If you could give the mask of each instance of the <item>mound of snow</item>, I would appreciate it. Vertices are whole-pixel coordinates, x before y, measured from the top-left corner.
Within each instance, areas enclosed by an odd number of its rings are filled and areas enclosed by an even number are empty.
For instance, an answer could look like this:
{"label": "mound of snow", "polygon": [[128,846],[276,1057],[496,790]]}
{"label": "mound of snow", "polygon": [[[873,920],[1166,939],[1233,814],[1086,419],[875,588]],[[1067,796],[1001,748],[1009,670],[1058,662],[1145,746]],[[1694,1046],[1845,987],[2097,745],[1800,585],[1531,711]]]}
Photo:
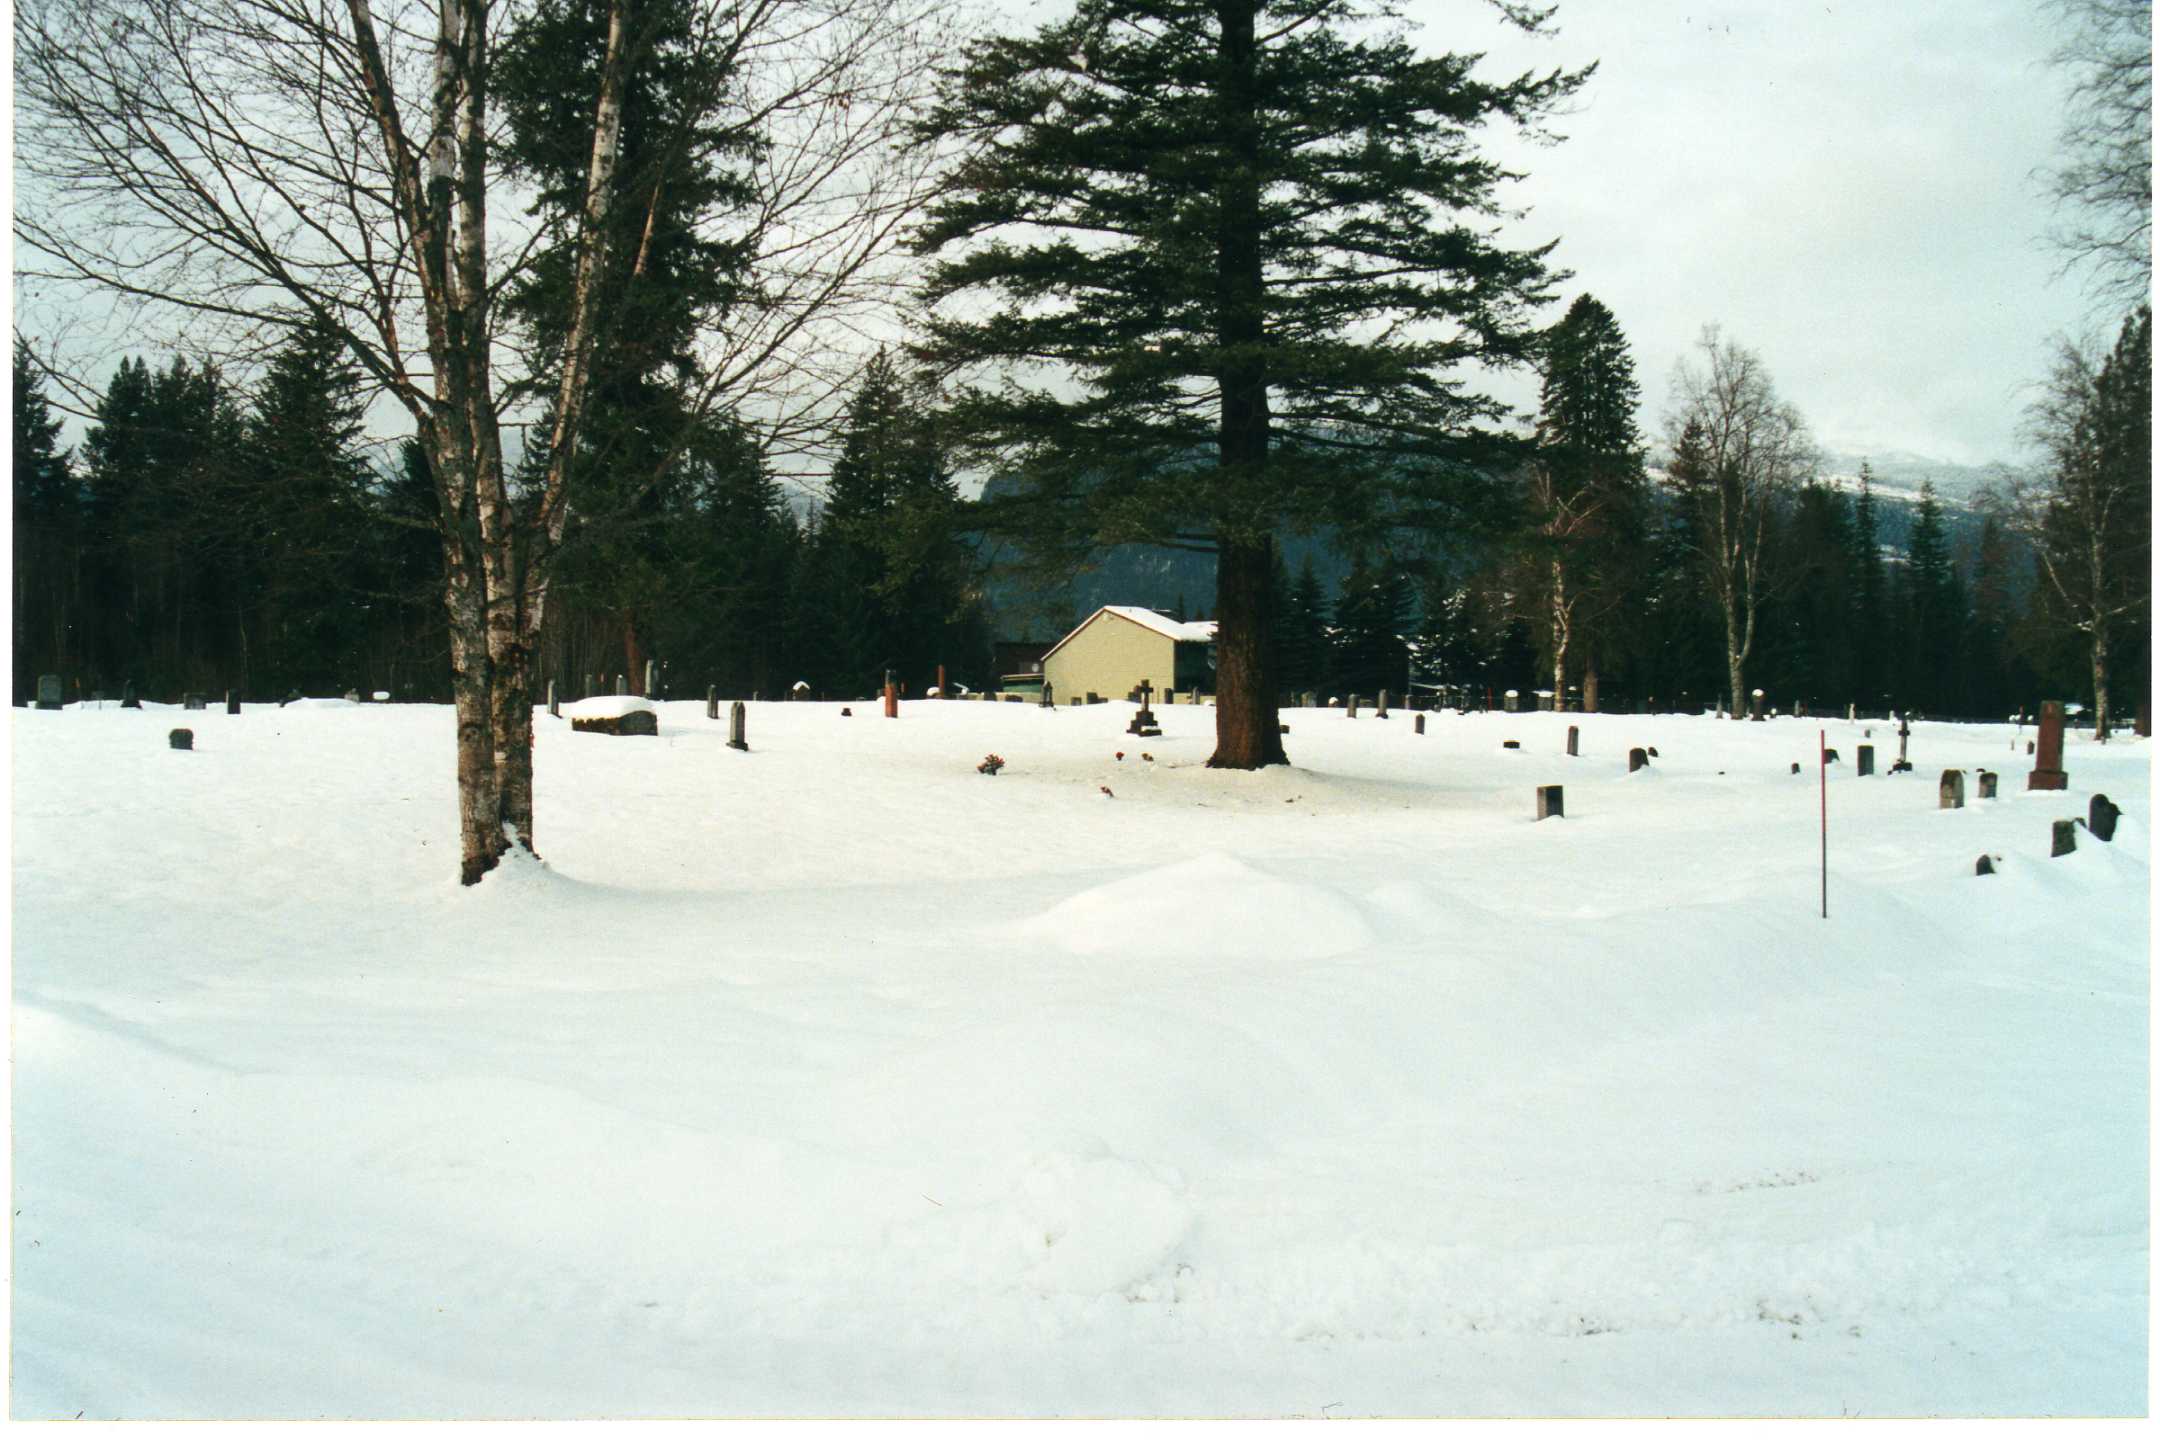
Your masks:
{"label": "mound of snow", "polygon": [[639,696],[610,696],[591,697],[562,705],[561,710],[567,718],[612,718],[636,712],[655,710],[654,703]]}
{"label": "mound of snow", "polygon": [[1209,853],[1087,890],[1012,928],[1022,938],[1046,941],[1079,956],[1128,950],[1142,936],[1151,952],[1217,959],[1319,958],[1357,950],[1372,944],[1375,936],[1360,910],[1340,893],[1316,885],[1277,878],[1221,853]]}

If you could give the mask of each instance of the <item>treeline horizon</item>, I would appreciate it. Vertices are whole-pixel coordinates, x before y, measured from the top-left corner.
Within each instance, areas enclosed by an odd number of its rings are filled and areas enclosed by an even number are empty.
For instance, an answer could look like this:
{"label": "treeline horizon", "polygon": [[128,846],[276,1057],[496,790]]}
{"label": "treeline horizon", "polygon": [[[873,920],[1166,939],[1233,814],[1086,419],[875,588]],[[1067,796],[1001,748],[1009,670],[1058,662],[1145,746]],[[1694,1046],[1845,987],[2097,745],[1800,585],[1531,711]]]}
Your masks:
{"label": "treeline horizon", "polygon": [[[361,381],[330,342],[303,340],[276,354],[259,382],[245,390],[184,359],[122,361],[81,445],[65,452],[35,364],[20,344],[15,354],[15,704],[33,702],[39,675],[60,674],[68,698],[237,693],[250,702],[384,690],[396,701],[448,702],[451,684],[431,481],[410,441],[386,467],[361,431]],[[668,695],[780,698],[798,683],[835,698],[870,695],[886,673],[920,695],[939,674],[978,691],[997,686],[995,642],[1058,638],[1000,631],[980,546],[936,436],[935,407],[885,355],[870,362],[842,421],[829,495],[802,516],[741,426],[707,423],[661,482],[629,503],[580,511],[537,666],[566,699],[624,676],[639,691],[650,658]],[[2092,704],[2082,639],[2051,612],[2033,547],[2014,527],[2008,495],[1983,491],[1965,544],[1953,543],[1944,503],[1924,485],[1903,548],[1882,544],[1884,506],[1864,470],[1856,492],[1811,475],[1767,511],[1768,553],[1776,556],[1748,678],[1773,708],[2007,719],[2049,698]],[[1546,578],[1552,527],[1525,472],[1495,479],[1482,519],[1445,539],[1445,561],[1345,545],[1330,550],[1348,571],[1331,584],[1307,556],[1295,574],[1275,556],[1271,671],[1282,695],[1441,691],[1469,701],[1552,692],[1555,655]],[[1641,476],[1601,541],[1627,562],[1609,567],[1595,617],[1578,626],[1566,708],[1712,710],[1726,701],[1719,610],[1693,557],[1690,512],[1666,485]],[[2119,694],[2149,696],[2149,609],[2119,653]],[[1196,587],[1180,619],[1212,615],[1215,596]]]}

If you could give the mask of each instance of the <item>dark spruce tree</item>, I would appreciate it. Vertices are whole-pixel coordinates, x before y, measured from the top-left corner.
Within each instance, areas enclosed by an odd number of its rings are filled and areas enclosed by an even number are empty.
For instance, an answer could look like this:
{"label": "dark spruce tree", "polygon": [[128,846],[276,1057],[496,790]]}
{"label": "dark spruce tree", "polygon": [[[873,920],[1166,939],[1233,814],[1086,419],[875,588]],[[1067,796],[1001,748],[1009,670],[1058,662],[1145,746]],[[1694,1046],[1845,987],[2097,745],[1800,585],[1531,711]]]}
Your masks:
{"label": "dark spruce tree", "polygon": [[[1491,427],[1504,411],[1450,377],[1465,363],[1522,364],[1536,353],[1530,311],[1551,299],[1547,249],[1509,250],[1491,232],[1506,171],[1476,150],[1478,130],[1495,120],[1535,129],[1589,72],[1479,79],[1473,54],[1422,55],[1400,34],[1386,0],[1081,0],[1072,16],[1028,36],[978,41],[948,75],[922,135],[965,147],[949,187],[916,237],[919,251],[937,256],[925,293],[933,308],[922,353],[947,371],[993,370],[993,383],[961,390],[953,414],[968,449],[1017,481],[981,521],[1073,558],[1117,542],[1198,543],[1217,553],[1217,736],[1210,766],[1245,769],[1286,762],[1267,662],[1274,539],[1332,524],[1356,538],[1444,524],[1463,471],[1504,449]],[[1551,12],[1500,4],[1508,23],[1536,30]]]}
{"label": "dark spruce tree", "polygon": [[1647,486],[1636,416],[1640,396],[1628,343],[1611,311],[1589,294],[1580,295],[1545,339],[1536,457],[1531,467],[1531,516],[1536,526],[1533,572],[1552,670],[1556,708],[1566,708],[1571,658],[1583,659],[1582,709],[1598,709],[1598,656],[1614,647],[1604,635],[1607,618],[1630,598],[1639,579],[1646,522]]}
{"label": "dark spruce tree", "polygon": [[43,377],[25,343],[18,338],[13,355],[13,510],[14,694],[18,705],[30,702],[39,673],[80,673],[78,617],[81,540],[81,497],[68,456],[58,443],[61,427],[43,390]]}

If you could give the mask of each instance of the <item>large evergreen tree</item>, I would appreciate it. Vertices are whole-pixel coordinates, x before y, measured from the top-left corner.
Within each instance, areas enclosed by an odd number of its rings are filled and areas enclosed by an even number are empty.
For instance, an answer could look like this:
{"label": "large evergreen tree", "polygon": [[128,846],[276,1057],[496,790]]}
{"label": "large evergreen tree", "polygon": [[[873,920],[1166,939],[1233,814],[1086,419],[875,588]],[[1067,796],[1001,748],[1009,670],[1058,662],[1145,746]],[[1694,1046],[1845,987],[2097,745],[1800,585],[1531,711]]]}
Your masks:
{"label": "large evergreen tree", "polygon": [[[1457,467],[1492,450],[1478,431],[1502,411],[1448,376],[1466,362],[1522,363],[1535,352],[1528,311],[1549,298],[1545,250],[1509,250],[1490,228],[1505,170],[1476,152],[1476,132],[1490,120],[1534,127],[1588,72],[1480,79],[1472,55],[1421,56],[1387,21],[1389,6],[1354,0],[1080,0],[1073,14],[1028,36],[977,42],[951,74],[923,133],[969,147],[917,242],[937,257],[926,297],[971,301],[932,312],[925,352],[944,367],[1003,366],[997,387],[968,390],[955,408],[965,438],[1020,482],[983,519],[1076,555],[1101,544],[1195,540],[1217,552],[1217,744],[1209,764],[1238,769],[1285,762],[1267,660],[1274,537],[1331,522],[1363,536],[1387,526],[1440,525]],[[1550,13],[1503,5],[1509,22],[1533,29]]]}
{"label": "large evergreen tree", "polygon": [[14,693],[18,704],[28,702],[40,673],[63,673],[80,666],[80,641],[77,636],[81,539],[81,498],[68,453],[58,445],[61,427],[43,390],[43,377],[24,342],[18,338],[13,354],[13,593]]}

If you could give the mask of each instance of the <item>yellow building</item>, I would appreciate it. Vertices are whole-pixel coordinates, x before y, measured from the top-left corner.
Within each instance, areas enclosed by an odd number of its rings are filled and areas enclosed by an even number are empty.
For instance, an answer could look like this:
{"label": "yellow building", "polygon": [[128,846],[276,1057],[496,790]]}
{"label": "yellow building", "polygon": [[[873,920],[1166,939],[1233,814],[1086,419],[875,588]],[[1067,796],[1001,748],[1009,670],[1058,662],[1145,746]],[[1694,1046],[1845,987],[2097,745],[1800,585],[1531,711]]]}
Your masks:
{"label": "yellow building", "polygon": [[1212,693],[1214,688],[1213,646],[1216,622],[1178,622],[1149,609],[1125,606],[1103,606],[1045,653],[1042,670],[1056,703],[1063,704],[1093,693],[1107,699],[1121,699],[1146,680],[1158,696],[1165,691]]}

